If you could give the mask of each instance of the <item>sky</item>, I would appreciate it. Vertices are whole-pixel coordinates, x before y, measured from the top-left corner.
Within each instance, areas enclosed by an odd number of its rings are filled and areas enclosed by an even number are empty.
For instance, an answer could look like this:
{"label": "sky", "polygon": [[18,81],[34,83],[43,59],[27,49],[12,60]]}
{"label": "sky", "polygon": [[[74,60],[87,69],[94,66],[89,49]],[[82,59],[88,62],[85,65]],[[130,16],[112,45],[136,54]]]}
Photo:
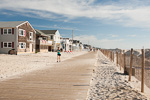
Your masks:
{"label": "sky", "polygon": [[137,49],[146,48],[150,48],[150,0],[1,0],[0,7],[0,21],[28,21],[35,29],[44,30],[59,30],[61,37],[67,37],[72,38],[72,29],[73,31],[73,38],[81,41],[82,43],[91,45],[97,47],[109,49],[119,48],[124,49],[128,49],[133,48]]}

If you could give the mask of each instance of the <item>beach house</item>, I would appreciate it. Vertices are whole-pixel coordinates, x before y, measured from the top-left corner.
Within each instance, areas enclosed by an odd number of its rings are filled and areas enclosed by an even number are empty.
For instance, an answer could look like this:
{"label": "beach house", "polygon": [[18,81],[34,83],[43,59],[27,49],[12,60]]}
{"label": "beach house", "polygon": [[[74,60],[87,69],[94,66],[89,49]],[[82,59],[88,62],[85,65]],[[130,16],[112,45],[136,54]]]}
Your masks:
{"label": "beach house", "polygon": [[48,47],[49,51],[56,51],[58,47],[61,47],[60,40],[60,36],[61,38],[59,31],[57,30],[39,30],[42,31],[44,33],[49,36],[49,41],[52,41],[52,45]]}
{"label": "beach house", "polygon": [[69,40],[71,39],[68,38],[63,38],[59,39],[61,40],[61,46],[63,50],[63,51],[67,52],[71,51],[70,48],[71,50],[70,45],[71,45]]}
{"label": "beach house", "polygon": [[[35,34],[36,32],[29,22],[27,21],[11,21],[9,22],[0,22],[0,53],[7,54],[12,53],[19,54],[17,53],[30,52],[35,52],[35,44],[36,34]],[[11,52],[12,51],[14,52]]]}
{"label": "beach house", "polygon": [[50,37],[51,36],[47,35],[41,31],[37,29],[35,29],[36,33],[36,52],[46,52],[51,51],[50,47],[52,46],[52,40],[51,42]]}
{"label": "beach house", "polygon": [[73,51],[79,51],[80,49],[80,41],[78,40],[73,40],[72,47]]}

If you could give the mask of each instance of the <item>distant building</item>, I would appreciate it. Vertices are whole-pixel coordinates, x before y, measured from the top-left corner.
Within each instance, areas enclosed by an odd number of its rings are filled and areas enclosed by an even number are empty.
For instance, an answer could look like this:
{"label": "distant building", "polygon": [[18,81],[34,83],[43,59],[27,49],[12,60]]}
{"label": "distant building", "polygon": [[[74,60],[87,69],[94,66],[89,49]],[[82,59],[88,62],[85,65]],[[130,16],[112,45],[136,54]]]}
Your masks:
{"label": "distant building", "polygon": [[27,21],[12,21],[10,22],[0,22],[0,53],[8,54],[13,52],[13,53],[17,54],[23,52],[35,52],[35,46],[36,34],[35,34],[36,32],[29,22]]}
{"label": "distant building", "polygon": [[50,47],[52,46],[52,40],[51,42],[50,37],[51,36],[47,35],[41,31],[36,29],[36,52],[46,52],[51,51]]}
{"label": "distant building", "polygon": [[67,38],[61,38],[61,47],[63,51],[68,51],[66,52],[71,51],[71,48],[70,47],[72,44],[71,45],[69,40],[71,39]]}
{"label": "distant building", "polygon": [[59,31],[57,30],[39,30],[41,31],[50,37],[47,39],[50,41],[52,41],[52,45],[48,47],[49,51],[56,51],[58,47],[62,46],[60,44],[60,36],[61,38]]}
{"label": "distant building", "polygon": [[80,41],[78,40],[73,40],[72,47],[73,51],[79,51],[80,49]]}
{"label": "distant building", "polygon": [[83,44],[84,49],[88,51],[90,51],[92,48],[92,46],[87,44]]}

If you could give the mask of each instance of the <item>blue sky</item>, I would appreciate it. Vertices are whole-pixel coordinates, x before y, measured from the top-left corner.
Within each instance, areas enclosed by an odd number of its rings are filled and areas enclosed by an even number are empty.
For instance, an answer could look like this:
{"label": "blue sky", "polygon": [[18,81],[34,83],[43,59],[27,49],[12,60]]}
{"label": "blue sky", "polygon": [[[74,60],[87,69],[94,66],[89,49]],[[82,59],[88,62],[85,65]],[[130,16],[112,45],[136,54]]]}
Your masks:
{"label": "blue sky", "polygon": [[84,43],[88,43],[94,46],[104,48],[109,48],[107,49],[114,48],[129,49],[131,48],[140,49],[144,46],[146,48],[150,48],[150,0],[1,0],[0,7],[0,21],[29,21],[34,28],[42,30],[45,29],[49,30],[58,29],[62,37],[70,37],[71,39],[72,34],[72,30],[74,30],[74,39],[78,39]]}

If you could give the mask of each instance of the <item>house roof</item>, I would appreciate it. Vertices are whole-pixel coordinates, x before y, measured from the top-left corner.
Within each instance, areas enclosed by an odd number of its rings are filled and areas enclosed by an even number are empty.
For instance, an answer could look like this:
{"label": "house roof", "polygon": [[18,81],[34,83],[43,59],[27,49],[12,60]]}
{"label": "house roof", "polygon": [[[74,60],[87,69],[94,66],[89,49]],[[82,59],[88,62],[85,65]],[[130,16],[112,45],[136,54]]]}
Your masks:
{"label": "house roof", "polygon": [[69,41],[69,38],[62,38],[62,37],[59,39],[68,39]]}
{"label": "house roof", "polygon": [[45,36],[49,36],[47,35],[41,31],[37,29],[35,29],[37,35]]}
{"label": "house roof", "polygon": [[9,21],[7,22],[0,22],[0,27],[4,28],[7,27],[15,27],[23,23],[28,22],[26,21]]}
{"label": "house roof", "polygon": [[57,30],[39,30],[46,34],[55,34]]}
{"label": "house roof", "polygon": [[77,40],[73,40],[73,43],[79,43],[81,41]]}

